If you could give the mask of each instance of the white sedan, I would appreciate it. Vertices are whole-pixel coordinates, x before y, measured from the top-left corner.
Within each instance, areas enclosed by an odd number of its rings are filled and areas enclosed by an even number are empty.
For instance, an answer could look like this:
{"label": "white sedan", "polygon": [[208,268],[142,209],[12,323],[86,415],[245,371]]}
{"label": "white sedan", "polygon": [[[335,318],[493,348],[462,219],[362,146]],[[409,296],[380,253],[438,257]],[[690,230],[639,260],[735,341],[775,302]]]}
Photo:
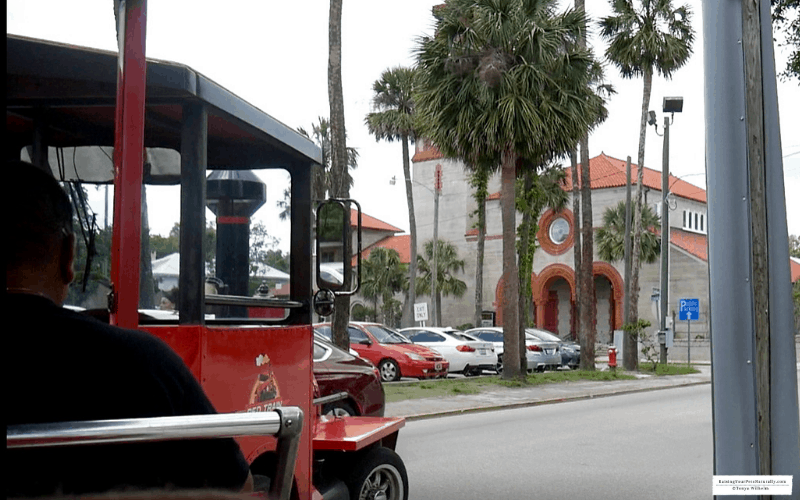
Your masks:
{"label": "white sedan", "polygon": [[422,345],[438,352],[450,363],[449,372],[462,373],[466,376],[480,375],[484,369],[494,370],[497,363],[497,356],[492,343],[483,341],[468,337],[461,332],[452,328],[428,327],[413,327],[400,330],[402,334],[416,344]]}

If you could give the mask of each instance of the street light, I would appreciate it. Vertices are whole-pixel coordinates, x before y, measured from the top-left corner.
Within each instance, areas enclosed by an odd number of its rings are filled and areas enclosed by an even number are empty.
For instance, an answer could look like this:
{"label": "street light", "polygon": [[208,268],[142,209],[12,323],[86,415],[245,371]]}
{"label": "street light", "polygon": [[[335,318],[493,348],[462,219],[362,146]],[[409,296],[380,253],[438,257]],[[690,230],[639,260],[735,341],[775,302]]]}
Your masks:
{"label": "street light", "polygon": [[[683,97],[664,97],[662,111],[666,113],[670,113],[670,117],[664,116],[662,171],[661,238],[661,279],[660,302],[660,332],[667,332],[666,324],[669,298],[668,294],[669,288],[669,240],[670,236],[669,221],[669,206],[668,202],[669,186],[669,128],[674,118],[674,113],[682,112],[683,102]],[[659,336],[660,348],[660,363],[667,363],[667,352],[665,336]],[[657,134],[656,113],[652,109],[649,113],[648,123],[654,126]]]}
{"label": "street light", "polygon": [[[431,277],[431,322],[432,326],[437,326],[437,306],[436,302],[437,286],[438,265],[437,261],[438,255],[438,219],[439,197],[441,191],[442,181],[442,168],[441,164],[437,164],[434,173],[434,190],[412,179],[412,183],[424,189],[433,194],[434,198],[434,213],[432,254]],[[390,180],[390,185],[396,185],[396,178],[393,176]]]}

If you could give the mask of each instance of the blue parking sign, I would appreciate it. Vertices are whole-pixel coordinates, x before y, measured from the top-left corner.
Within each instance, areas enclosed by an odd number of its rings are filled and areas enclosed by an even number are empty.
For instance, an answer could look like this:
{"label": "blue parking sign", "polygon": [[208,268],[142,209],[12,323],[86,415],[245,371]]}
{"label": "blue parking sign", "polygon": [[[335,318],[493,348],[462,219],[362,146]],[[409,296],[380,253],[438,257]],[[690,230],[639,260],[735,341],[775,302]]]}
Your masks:
{"label": "blue parking sign", "polygon": [[679,320],[686,321],[694,321],[699,320],[699,314],[700,310],[699,303],[699,299],[695,298],[683,298],[679,300]]}

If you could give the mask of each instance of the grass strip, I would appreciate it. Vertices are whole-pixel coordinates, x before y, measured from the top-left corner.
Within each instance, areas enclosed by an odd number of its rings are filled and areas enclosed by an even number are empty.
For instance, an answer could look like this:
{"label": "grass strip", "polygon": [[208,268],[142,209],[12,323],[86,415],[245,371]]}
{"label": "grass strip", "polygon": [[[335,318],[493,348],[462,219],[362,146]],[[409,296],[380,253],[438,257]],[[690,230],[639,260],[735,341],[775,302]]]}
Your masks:
{"label": "grass strip", "polygon": [[592,371],[572,370],[529,374],[524,381],[512,381],[504,380],[497,376],[487,376],[472,378],[446,379],[422,381],[418,383],[398,384],[384,384],[386,402],[393,402],[411,399],[434,397],[444,397],[465,394],[475,394],[498,387],[521,388],[544,384],[583,380],[607,381],[636,379],[636,377],[621,371]]}
{"label": "grass strip", "polygon": [[678,364],[654,364],[647,362],[640,362],[638,367],[640,372],[644,373],[653,374],[658,376],[667,375],[682,375],[698,373],[700,371],[690,366]]}

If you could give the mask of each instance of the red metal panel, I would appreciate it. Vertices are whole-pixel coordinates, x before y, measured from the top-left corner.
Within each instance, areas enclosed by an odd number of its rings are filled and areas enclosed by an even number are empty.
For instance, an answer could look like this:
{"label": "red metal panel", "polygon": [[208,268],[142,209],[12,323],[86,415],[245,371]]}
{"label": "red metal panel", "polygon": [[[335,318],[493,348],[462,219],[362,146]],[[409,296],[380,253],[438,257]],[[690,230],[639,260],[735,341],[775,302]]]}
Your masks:
{"label": "red metal panel", "polygon": [[[300,498],[311,498],[311,438],[316,412],[312,402],[312,332],[310,326],[240,327],[178,326],[162,327],[144,327],[167,342],[185,361],[199,381],[217,410],[221,413],[270,410],[278,406],[299,406],[305,414],[304,428],[296,465],[296,477]],[[252,464],[262,453],[276,450],[276,440],[271,437],[249,437],[238,440],[243,453]]]}
{"label": "red metal panel", "polygon": [[321,450],[336,451],[357,451],[398,431],[405,425],[405,419],[397,417],[326,417],[322,416],[317,421],[314,431],[313,448],[317,451]]}
{"label": "red metal panel", "polygon": [[196,378],[200,381],[201,373],[201,349],[202,327],[193,325],[191,326],[143,326],[139,329],[147,331],[165,341],[180,356]]}
{"label": "red metal panel", "polygon": [[141,220],[141,191],[143,171],[145,90],[146,86],[146,0],[129,0],[120,4],[122,12],[117,15],[120,23],[118,34],[122,39],[118,58],[117,109],[115,127],[114,165],[115,171],[114,230],[112,242],[111,280],[117,297],[111,312],[111,323],[124,327],[135,328],[138,322]]}

